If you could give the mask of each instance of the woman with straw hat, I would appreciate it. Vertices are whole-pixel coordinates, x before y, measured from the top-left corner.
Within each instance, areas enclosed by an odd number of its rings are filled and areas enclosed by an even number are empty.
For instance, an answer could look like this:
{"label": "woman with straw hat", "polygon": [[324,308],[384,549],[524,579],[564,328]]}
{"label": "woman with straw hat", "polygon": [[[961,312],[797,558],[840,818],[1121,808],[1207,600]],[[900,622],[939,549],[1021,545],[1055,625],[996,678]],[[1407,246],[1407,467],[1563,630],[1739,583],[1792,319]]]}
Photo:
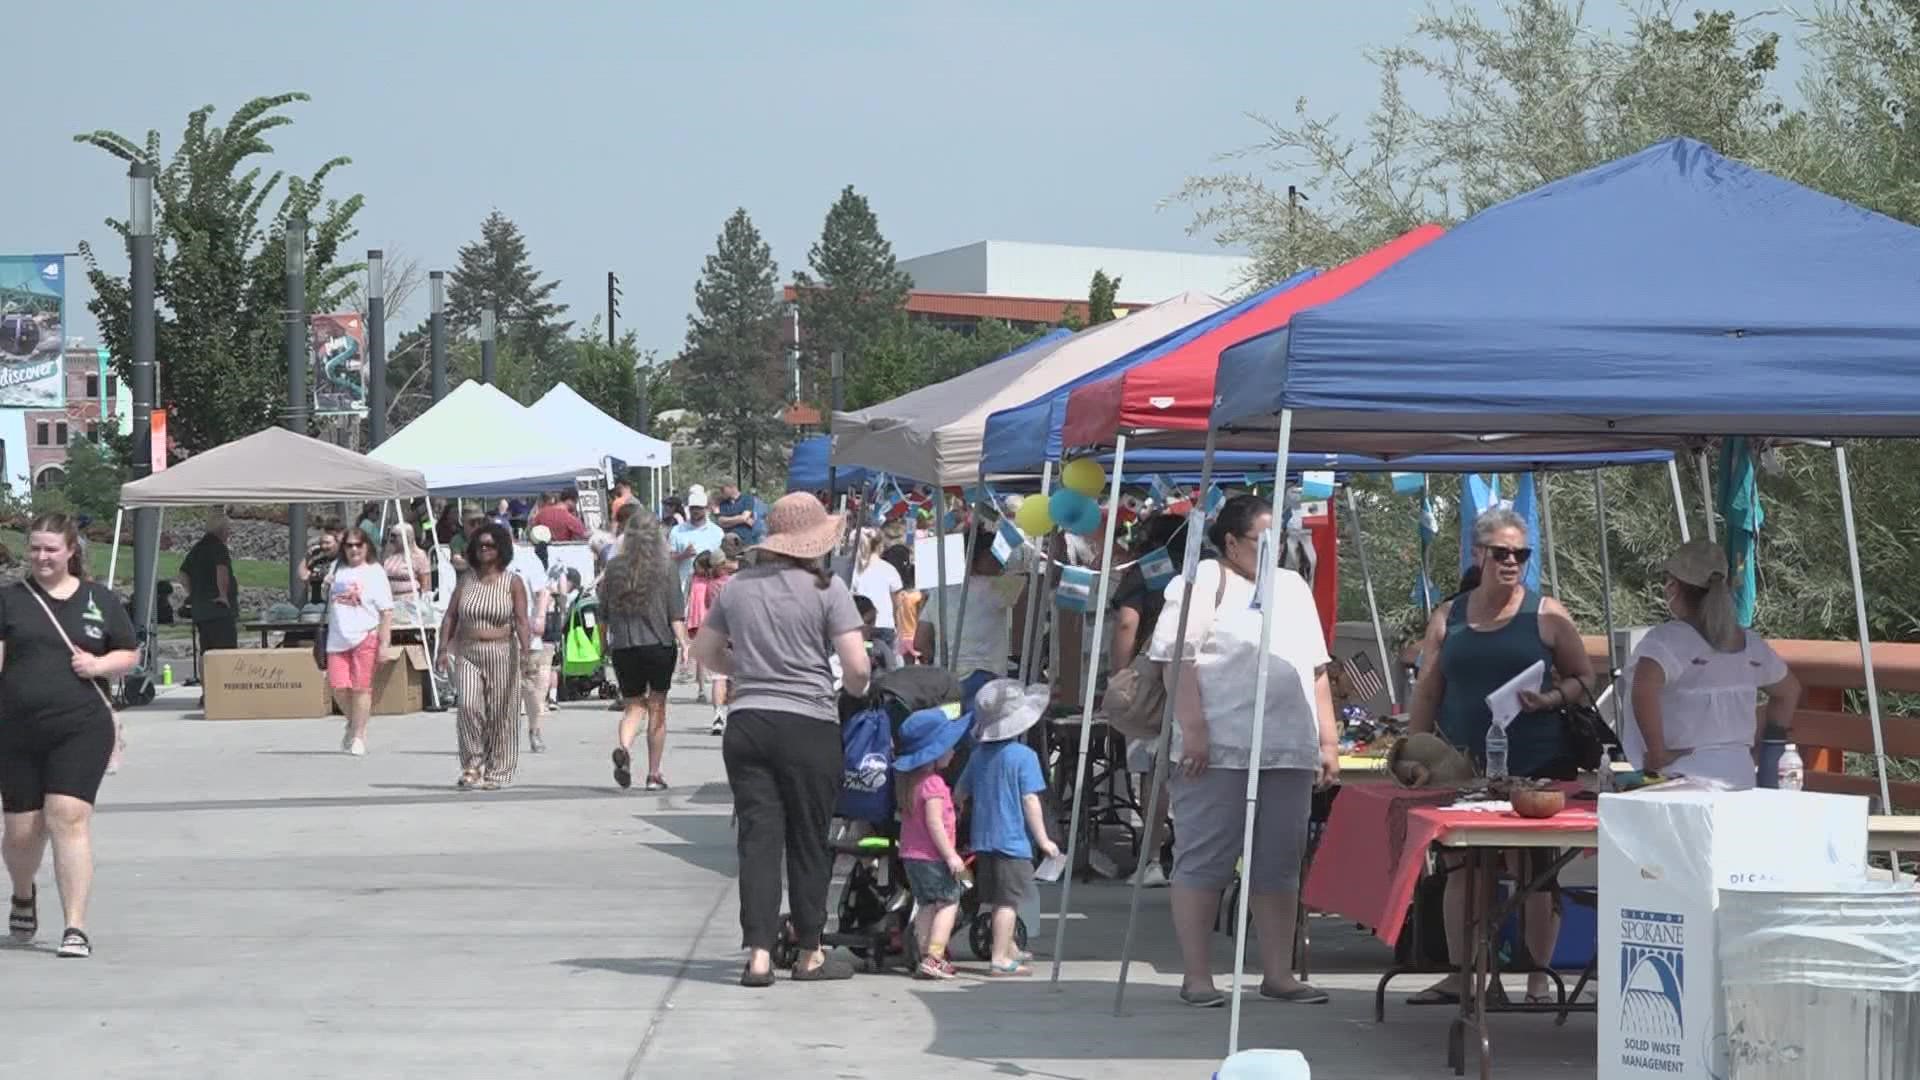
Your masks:
{"label": "woman with straw hat", "polygon": [[820,948],[833,860],[827,834],[841,787],[843,759],[829,650],[839,659],[845,691],[864,695],[870,678],[861,620],[848,589],[821,564],[839,541],[843,522],[807,493],[791,493],[777,501],[766,516],[768,536],[757,548],[757,562],[733,576],[710,610],[692,649],[693,660],[731,679],[731,705],[722,750],[736,811],[741,927],[749,955],[741,985],[760,988],[772,984],[771,950],[779,933],[783,856],[791,917],[800,952],[793,976],[795,982],[850,978],[851,966]]}
{"label": "woman with straw hat", "polygon": [[[1719,545],[1703,539],[1684,543],[1666,562],[1665,598],[1674,619],[1647,631],[1628,662],[1628,721],[1619,732],[1626,755],[1638,767],[1668,775],[1711,777],[1741,790],[1755,786],[1756,750],[1766,726],[1788,728],[1802,690],[1785,664],[1761,636],[1738,625],[1729,588],[1727,555]],[[1767,708],[1756,723],[1758,692],[1767,694]]]}

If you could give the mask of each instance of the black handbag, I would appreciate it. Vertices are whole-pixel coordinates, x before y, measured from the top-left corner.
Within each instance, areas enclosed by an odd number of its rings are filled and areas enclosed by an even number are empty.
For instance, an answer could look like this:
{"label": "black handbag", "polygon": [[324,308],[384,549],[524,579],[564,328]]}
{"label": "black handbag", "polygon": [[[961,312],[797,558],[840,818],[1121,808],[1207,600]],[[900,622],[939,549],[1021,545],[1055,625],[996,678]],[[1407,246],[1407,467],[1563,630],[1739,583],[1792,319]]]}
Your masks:
{"label": "black handbag", "polygon": [[1590,689],[1583,680],[1581,684],[1587,700],[1583,703],[1568,702],[1560,711],[1570,751],[1577,767],[1582,771],[1595,771],[1609,760],[1609,749],[1621,747],[1619,738],[1597,707]]}

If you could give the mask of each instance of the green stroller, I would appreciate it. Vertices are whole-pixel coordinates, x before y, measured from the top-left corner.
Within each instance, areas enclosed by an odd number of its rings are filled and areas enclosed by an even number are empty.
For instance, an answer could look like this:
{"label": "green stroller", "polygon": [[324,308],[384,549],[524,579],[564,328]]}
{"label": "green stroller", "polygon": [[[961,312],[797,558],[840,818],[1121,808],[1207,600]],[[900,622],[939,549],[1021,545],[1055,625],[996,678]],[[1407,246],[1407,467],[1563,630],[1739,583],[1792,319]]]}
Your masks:
{"label": "green stroller", "polygon": [[583,590],[576,596],[567,613],[559,646],[560,676],[558,694],[560,701],[579,700],[597,694],[604,699],[614,697],[615,690],[606,670],[605,632],[599,620],[597,600],[590,591]]}

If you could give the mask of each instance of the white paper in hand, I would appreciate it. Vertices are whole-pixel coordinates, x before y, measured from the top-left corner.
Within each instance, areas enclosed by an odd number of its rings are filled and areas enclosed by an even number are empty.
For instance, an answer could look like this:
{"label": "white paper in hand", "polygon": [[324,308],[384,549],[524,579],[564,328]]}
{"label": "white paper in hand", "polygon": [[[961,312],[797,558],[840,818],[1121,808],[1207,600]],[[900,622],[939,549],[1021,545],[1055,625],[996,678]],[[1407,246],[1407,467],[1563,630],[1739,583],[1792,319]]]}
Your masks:
{"label": "white paper in hand", "polygon": [[1493,725],[1504,731],[1522,710],[1519,697],[1521,691],[1539,688],[1545,672],[1545,661],[1536,661],[1514,678],[1487,696],[1486,700],[1490,710]]}
{"label": "white paper in hand", "polygon": [[1051,883],[1060,880],[1066,867],[1066,857],[1064,853],[1045,858],[1035,871],[1034,876],[1035,880],[1044,883]]}

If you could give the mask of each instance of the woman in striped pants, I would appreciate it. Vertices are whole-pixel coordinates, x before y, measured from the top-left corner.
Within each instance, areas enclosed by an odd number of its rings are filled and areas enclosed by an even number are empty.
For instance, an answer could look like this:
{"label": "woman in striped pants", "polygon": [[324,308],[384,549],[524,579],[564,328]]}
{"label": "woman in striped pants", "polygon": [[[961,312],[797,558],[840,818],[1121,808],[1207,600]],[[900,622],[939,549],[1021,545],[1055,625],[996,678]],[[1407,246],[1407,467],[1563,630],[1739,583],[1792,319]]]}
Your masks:
{"label": "woman in striped pants", "polygon": [[467,547],[468,572],[461,577],[442,622],[440,665],[452,665],[459,703],[457,729],[462,772],[456,786],[462,789],[496,790],[510,784],[517,761],[518,689],[522,654],[538,644],[528,618],[528,595],[523,581],[506,571],[514,548],[511,536],[500,524],[489,522],[473,531]]}

